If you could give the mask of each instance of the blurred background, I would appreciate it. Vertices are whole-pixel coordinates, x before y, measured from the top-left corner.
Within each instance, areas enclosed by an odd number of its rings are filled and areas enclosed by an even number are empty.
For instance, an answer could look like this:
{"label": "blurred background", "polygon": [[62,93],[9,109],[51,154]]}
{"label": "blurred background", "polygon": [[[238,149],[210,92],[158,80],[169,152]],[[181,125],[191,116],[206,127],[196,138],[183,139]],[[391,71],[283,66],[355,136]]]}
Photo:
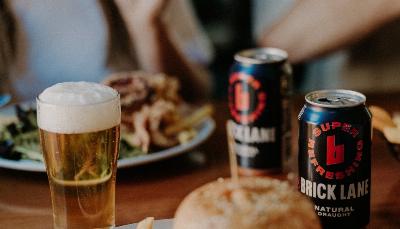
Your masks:
{"label": "blurred background", "polygon": [[[375,30],[351,43],[330,52],[325,55],[293,65],[295,88],[298,93],[305,93],[312,90],[330,88],[341,88],[357,90],[367,93],[398,92],[400,88],[400,46],[397,42],[400,38],[400,20],[394,16],[393,20],[380,26]],[[199,0],[193,0],[193,4],[197,14],[215,47],[216,55],[211,67],[216,84],[216,96],[226,96],[228,70],[233,61],[233,54],[241,49],[258,46],[257,40],[264,30],[268,30],[289,14],[296,4],[296,0],[254,0],[250,1],[230,0],[215,0],[211,3]],[[325,22],[319,21],[314,29],[324,32]],[[335,13],[338,21],[341,16],[341,10]],[[354,15],[357,18],[357,11],[353,11]],[[348,1],[349,6],[352,1]]]}
{"label": "blurred background", "polygon": [[3,94],[12,94],[15,101],[30,100],[45,88],[57,82],[76,80],[101,81],[106,76],[116,71],[141,70],[177,75],[181,81],[184,92],[190,97],[202,97],[212,84],[212,97],[217,98],[226,98],[229,69],[233,62],[233,56],[237,51],[248,48],[271,46],[287,50],[294,69],[294,85],[297,93],[304,93],[315,89],[338,88],[358,90],[365,93],[394,93],[400,91],[400,51],[400,46],[397,42],[400,38],[400,2],[395,0],[367,1],[345,0],[324,2],[312,0],[297,1],[293,0],[253,0],[249,1],[231,0],[214,0],[210,1],[194,0],[109,1],[99,0],[81,1],[19,0],[11,1],[5,0],[0,2],[0,89]]}

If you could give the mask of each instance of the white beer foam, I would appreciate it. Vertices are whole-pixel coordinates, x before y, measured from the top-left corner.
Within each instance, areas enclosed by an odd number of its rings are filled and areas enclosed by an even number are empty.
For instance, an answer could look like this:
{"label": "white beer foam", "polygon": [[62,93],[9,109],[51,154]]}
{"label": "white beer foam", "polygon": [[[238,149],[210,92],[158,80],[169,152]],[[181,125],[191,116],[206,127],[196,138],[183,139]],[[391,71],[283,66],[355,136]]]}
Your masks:
{"label": "white beer foam", "polygon": [[42,129],[52,132],[69,134],[76,133],[82,133],[98,131],[108,129],[121,123],[121,112],[118,92],[110,87],[101,84],[88,82],[64,82],[52,86],[46,89],[38,96],[37,105],[37,116],[38,126]]}

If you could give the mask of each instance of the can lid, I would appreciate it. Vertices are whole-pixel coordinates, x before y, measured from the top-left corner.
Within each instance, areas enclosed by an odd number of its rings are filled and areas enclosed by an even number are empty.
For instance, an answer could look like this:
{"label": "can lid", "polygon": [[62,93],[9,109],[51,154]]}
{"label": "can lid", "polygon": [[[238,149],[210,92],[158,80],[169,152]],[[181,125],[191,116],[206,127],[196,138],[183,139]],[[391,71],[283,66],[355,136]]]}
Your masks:
{"label": "can lid", "polygon": [[271,48],[267,47],[269,48],[262,48],[248,49],[241,51],[236,54],[235,53],[234,59],[239,62],[249,64],[256,64],[275,63],[285,61],[287,60],[288,56],[287,52],[283,50],[276,48]]}
{"label": "can lid", "polygon": [[321,90],[308,93],[305,97],[306,102],[312,105],[320,107],[335,108],[352,107],[360,105],[365,104],[366,98],[364,95],[358,92],[349,90],[339,89],[333,90]]}

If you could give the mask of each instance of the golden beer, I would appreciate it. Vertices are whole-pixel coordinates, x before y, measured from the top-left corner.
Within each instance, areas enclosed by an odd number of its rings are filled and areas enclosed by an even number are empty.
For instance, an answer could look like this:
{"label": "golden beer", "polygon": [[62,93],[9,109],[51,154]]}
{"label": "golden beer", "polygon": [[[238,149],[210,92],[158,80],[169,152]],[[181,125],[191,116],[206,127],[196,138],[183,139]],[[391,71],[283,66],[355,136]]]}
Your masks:
{"label": "golden beer", "polygon": [[60,87],[50,88],[49,92],[45,90],[37,99],[38,107],[38,123],[40,131],[40,139],[50,186],[54,223],[54,228],[112,228],[115,224],[115,184],[120,132],[120,112],[119,97],[117,93],[106,96],[109,89],[95,84],[78,82],[80,83],[63,83]]}
{"label": "golden beer", "polygon": [[119,126],[109,129],[91,133],[69,134],[61,134],[40,130],[40,136],[42,143],[43,151],[47,166],[47,171],[52,194],[53,212],[56,221],[54,222],[56,226],[66,225],[70,228],[106,228],[114,225],[115,205],[114,199],[115,193],[115,172],[118,153],[119,141]]}

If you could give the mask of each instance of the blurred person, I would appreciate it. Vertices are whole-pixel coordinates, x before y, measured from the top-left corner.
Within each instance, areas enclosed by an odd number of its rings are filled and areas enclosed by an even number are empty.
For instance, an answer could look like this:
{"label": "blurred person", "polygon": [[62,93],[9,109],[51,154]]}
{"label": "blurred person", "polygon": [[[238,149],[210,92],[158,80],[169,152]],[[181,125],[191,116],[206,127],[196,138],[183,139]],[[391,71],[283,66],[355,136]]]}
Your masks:
{"label": "blurred person", "polygon": [[184,0],[118,0],[114,1],[98,0],[83,1],[79,0],[58,1],[44,0],[35,1],[23,0],[8,1],[0,1],[0,81],[3,91],[6,90],[13,94],[14,101],[31,100],[43,89],[55,83],[66,81],[90,81],[99,82],[112,72],[138,69],[153,73],[164,72],[177,77],[181,82],[181,90],[184,97],[191,101],[208,96],[211,88],[210,76],[204,67],[212,59],[213,51],[209,41],[200,27],[189,2]]}
{"label": "blurred person", "polygon": [[305,74],[306,78],[303,85],[303,90],[342,87],[366,91],[381,90],[400,90],[400,85],[396,79],[400,73],[396,66],[400,61],[400,56],[397,51],[400,47],[397,41],[400,36],[399,24],[400,10],[400,1],[394,0],[367,0],[363,1],[351,0],[324,1],[312,0],[293,1],[295,0],[275,1],[254,0],[253,4],[255,30],[254,35],[260,46],[273,46],[288,50],[289,58],[292,63],[307,63]]}

